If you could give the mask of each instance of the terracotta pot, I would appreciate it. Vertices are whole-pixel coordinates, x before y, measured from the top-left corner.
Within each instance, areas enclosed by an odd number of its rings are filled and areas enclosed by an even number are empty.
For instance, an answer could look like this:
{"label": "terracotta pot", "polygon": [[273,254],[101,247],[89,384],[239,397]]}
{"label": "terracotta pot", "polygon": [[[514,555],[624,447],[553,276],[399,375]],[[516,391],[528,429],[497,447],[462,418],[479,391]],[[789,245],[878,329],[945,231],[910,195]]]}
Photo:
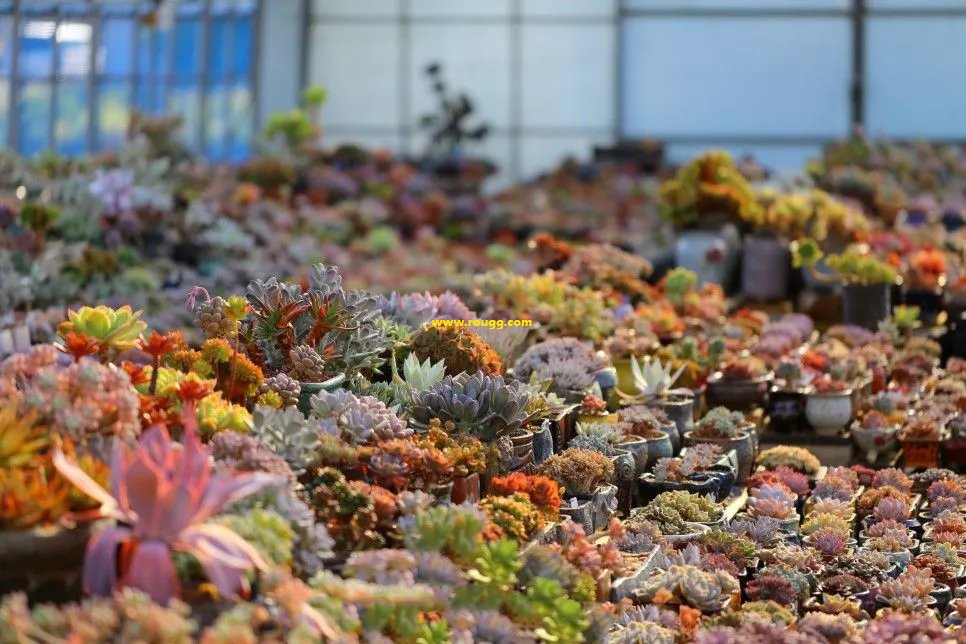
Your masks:
{"label": "terracotta pot", "polygon": [[738,463],[736,474],[736,483],[744,484],[750,476],[754,463],[755,458],[753,437],[747,432],[740,432],[735,438],[715,438],[695,436],[693,431],[684,435],[684,443],[688,446],[703,443],[715,444],[721,447],[723,451],[734,450],[737,455]]}
{"label": "terracotta pot", "polygon": [[450,499],[455,504],[460,504],[467,502],[474,504],[480,500],[480,477],[478,473],[472,473],[466,476],[454,478]]}
{"label": "terracotta pot", "polygon": [[922,441],[908,440],[900,438],[900,443],[902,448],[904,464],[907,468],[918,469],[925,469],[938,467],[939,463],[940,441]]}

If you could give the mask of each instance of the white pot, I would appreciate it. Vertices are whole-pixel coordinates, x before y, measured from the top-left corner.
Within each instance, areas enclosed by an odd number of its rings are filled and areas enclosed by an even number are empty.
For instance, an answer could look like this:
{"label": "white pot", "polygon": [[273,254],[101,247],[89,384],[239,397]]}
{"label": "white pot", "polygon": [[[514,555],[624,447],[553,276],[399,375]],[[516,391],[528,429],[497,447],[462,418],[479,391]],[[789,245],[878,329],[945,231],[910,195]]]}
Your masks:
{"label": "white pot", "polygon": [[867,429],[856,426],[851,431],[854,442],[863,458],[869,463],[875,463],[878,459],[879,455],[890,451],[896,447],[898,427],[892,427],[881,429]]}
{"label": "white pot", "polygon": [[690,270],[696,273],[700,284],[711,283],[727,286],[731,281],[737,269],[741,247],[740,235],[734,225],[728,224],[717,230],[689,230],[678,233],[675,245],[675,263],[679,266]]}
{"label": "white pot", "polygon": [[827,393],[811,393],[807,395],[805,411],[807,420],[815,430],[817,434],[825,436],[835,435],[847,426],[851,420],[853,414],[852,393],[850,389],[843,392]]}

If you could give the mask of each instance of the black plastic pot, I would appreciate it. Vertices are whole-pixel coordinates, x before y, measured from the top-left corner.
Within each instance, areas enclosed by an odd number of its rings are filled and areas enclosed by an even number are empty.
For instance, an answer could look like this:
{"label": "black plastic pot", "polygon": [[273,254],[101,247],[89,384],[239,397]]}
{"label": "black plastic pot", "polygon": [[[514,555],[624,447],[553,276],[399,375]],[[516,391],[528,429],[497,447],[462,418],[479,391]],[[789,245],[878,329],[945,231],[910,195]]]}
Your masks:
{"label": "black plastic pot", "polygon": [[891,310],[891,286],[887,284],[874,284],[872,285],[846,285],[843,290],[843,323],[852,324],[876,331],[879,323],[889,317]]}
{"label": "black plastic pot", "polygon": [[767,410],[770,421],[770,427],[776,431],[784,433],[794,433],[806,429],[806,422],[804,414],[806,396],[804,390],[790,390],[773,387],[768,398]]}

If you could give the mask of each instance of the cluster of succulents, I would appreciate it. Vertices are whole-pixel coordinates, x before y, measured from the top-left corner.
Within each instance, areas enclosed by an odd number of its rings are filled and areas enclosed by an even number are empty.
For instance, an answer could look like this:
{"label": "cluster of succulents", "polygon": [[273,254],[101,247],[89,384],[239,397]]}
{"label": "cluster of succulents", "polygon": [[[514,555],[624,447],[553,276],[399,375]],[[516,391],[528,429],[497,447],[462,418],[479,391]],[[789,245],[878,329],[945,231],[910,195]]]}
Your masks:
{"label": "cluster of succulents", "polygon": [[440,326],[428,324],[410,336],[406,343],[399,348],[398,352],[401,357],[413,355],[420,361],[443,362],[447,376],[455,376],[461,373],[473,374],[479,371],[487,375],[499,375],[503,368],[500,356],[489,345],[470,329],[457,326]]}
{"label": "cluster of succulents", "polygon": [[605,456],[599,452],[575,448],[571,448],[551,456],[538,466],[537,470],[539,474],[555,481],[571,496],[585,496],[593,492],[599,484],[609,482],[614,472],[614,464]]}
{"label": "cluster of succulents", "polygon": [[709,411],[696,423],[692,436],[706,438],[736,438],[747,425],[744,415],[740,412],[730,410],[725,407],[715,407]]}
{"label": "cluster of succulents", "polygon": [[311,398],[311,417],[318,421],[322,433],[340,437],[349,442],[360,445],[380,440],[403,438],[412,434],[413,430],[408,427],[406,421],[401,419],[380,401],[370,396],[357,396],[345,390],[339,390],[334,392],[320,391]]}

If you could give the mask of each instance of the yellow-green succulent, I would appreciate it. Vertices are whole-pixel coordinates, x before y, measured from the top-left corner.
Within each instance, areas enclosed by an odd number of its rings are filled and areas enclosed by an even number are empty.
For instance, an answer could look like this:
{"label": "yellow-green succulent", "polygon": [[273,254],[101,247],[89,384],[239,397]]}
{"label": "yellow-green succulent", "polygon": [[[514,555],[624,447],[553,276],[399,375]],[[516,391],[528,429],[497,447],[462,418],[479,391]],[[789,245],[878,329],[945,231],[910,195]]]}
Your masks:
{"label": "yellow-green succulent", "polygon": [[142,333],[146,328],[146,323],[141,320],[142,311],[135,311],[128,305],[115,309],[101,305],[96,307],[85,306],[76,311],[68,310],[68,321],[62,322],[58,329],[58,334],[63,337],[72,332],[88,336],[98,341],[104,349],[128,350],[136,347]]}

